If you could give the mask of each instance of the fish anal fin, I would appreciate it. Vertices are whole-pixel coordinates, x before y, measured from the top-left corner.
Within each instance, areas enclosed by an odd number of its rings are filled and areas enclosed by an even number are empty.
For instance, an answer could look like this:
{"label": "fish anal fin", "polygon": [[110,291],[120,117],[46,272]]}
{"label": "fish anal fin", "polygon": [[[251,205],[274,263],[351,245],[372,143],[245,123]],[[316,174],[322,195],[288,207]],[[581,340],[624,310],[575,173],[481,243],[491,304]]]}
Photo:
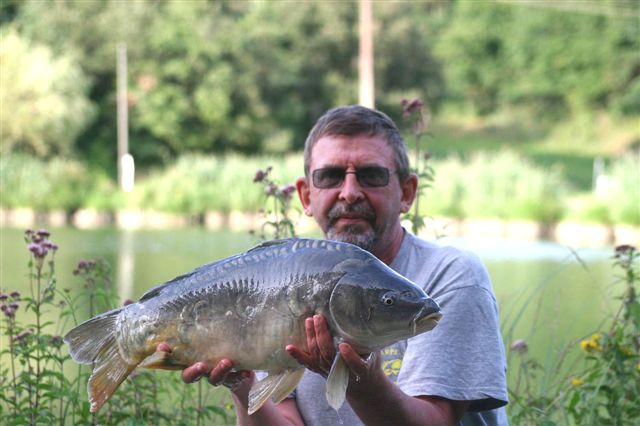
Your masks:
{"label": "fish anal fin", "polygon": [[304,373],[304,368],[299,368],[294,370],[287,370],[277,373],[271,373],[262,380],[254,384],[249,394],[249,401],[248,414],[250,415],[262,407],[270,397],[274,403],[279,403],[284,399],[296,388]]}
{"label": "fish anal fin", "polygon": [[175,357],[174,353],[158,351],[143,360],[138,366],[140,368],[159,369],[172,370],[182,370],[188,366],[187,364]]}
{"label": "fish anal fin", "polygon": [[343,404],[346,397],[346,392],[349,380],[349,369],[339,353],[338,353],[335,358],[328,377],[326,385],[326,396],[328,404],[337,411]]}

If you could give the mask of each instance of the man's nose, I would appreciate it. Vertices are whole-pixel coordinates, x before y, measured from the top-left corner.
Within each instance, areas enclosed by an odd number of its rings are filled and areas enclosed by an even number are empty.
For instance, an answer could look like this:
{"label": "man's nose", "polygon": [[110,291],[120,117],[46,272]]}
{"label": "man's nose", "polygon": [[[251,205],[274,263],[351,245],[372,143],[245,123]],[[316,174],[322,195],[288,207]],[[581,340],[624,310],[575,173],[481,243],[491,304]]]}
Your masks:
{"label": "man's nose", "polygon": [[339,198],[345,201],[350,204],[352,204],[364,198],[364,194],[360,185],[354,172],[347,172],[345,175],[345,179],[340,191]]}

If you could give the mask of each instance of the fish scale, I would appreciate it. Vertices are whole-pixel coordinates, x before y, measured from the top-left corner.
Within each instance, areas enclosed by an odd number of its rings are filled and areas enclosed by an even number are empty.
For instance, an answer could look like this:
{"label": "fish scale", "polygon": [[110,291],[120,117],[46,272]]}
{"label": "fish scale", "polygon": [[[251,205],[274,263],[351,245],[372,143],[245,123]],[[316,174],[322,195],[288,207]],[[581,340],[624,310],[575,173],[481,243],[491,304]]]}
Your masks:
{"label": "fish scale", "polygon": [[[368,252],[350,244],[313,239],[294,238],[265,243],[243,253],[205,265],[149,290],[137,302],[94,317],[68,332],[64,339],[74,360],[94,367],[87,386],[92,412],[98,411],[136,367],[171,369],[182,369],[200,360],[212,368],[223,358],[230,358],[237,369],[266,370],[267,377],[253,385],[249,397],[249,413],[256,412],[268,398],[278,402],[293,390],[302,376],[303,367],[284,350],[288,343],[306,350],[305,319],[317,313],[324,315],[335,341],[344,340],[361,353],[368,353],[433,328],[441,316],[437,305],[421,288],[395,272]],[[327,382],[327,399],[335,409],[342,405],[349,373],[338,353]],[[171,347],[171,352],[155,352],[162,341]]]}

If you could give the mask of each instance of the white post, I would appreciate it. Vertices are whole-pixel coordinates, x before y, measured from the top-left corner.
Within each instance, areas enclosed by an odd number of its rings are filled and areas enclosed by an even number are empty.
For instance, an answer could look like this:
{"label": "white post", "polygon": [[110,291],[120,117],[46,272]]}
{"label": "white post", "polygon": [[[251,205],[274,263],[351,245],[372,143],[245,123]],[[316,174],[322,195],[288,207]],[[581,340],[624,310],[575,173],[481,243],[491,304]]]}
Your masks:
{"label": "white post", "polygon": [[372,4],[371,0],[360,0],[359,5],[359,104],[371,108],[375,108],[374,93],[374,60],[373,37],[372,10]]}
{"label": "white post", "polygon": [[119,184],[124,191],[129,192],[133,187],[133,158],[128,152],[128,112],[127,79],[127,50],[126,43],[120,43],[117,47],[117,154],[118,180]]}

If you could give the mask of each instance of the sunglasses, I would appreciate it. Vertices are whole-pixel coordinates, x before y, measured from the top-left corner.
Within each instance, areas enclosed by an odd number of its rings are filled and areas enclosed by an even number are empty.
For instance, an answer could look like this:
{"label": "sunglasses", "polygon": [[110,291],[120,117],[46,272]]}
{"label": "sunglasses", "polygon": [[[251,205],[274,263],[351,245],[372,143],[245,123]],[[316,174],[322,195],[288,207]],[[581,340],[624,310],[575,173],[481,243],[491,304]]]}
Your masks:
{"label": "sunglasses", "polygon": [[355,172],[347,172],[346,168],[338,167],[328,167],[316,169],[312,173],[312,178],[313,184],[316,188],[327,189],[340,187],[343,183],[347,174],[355,174],[358,182],[360,186],[370,188],[383,187],[388,185],[390,172],[388,168],[377,166],[368,166],[357,169]]}

